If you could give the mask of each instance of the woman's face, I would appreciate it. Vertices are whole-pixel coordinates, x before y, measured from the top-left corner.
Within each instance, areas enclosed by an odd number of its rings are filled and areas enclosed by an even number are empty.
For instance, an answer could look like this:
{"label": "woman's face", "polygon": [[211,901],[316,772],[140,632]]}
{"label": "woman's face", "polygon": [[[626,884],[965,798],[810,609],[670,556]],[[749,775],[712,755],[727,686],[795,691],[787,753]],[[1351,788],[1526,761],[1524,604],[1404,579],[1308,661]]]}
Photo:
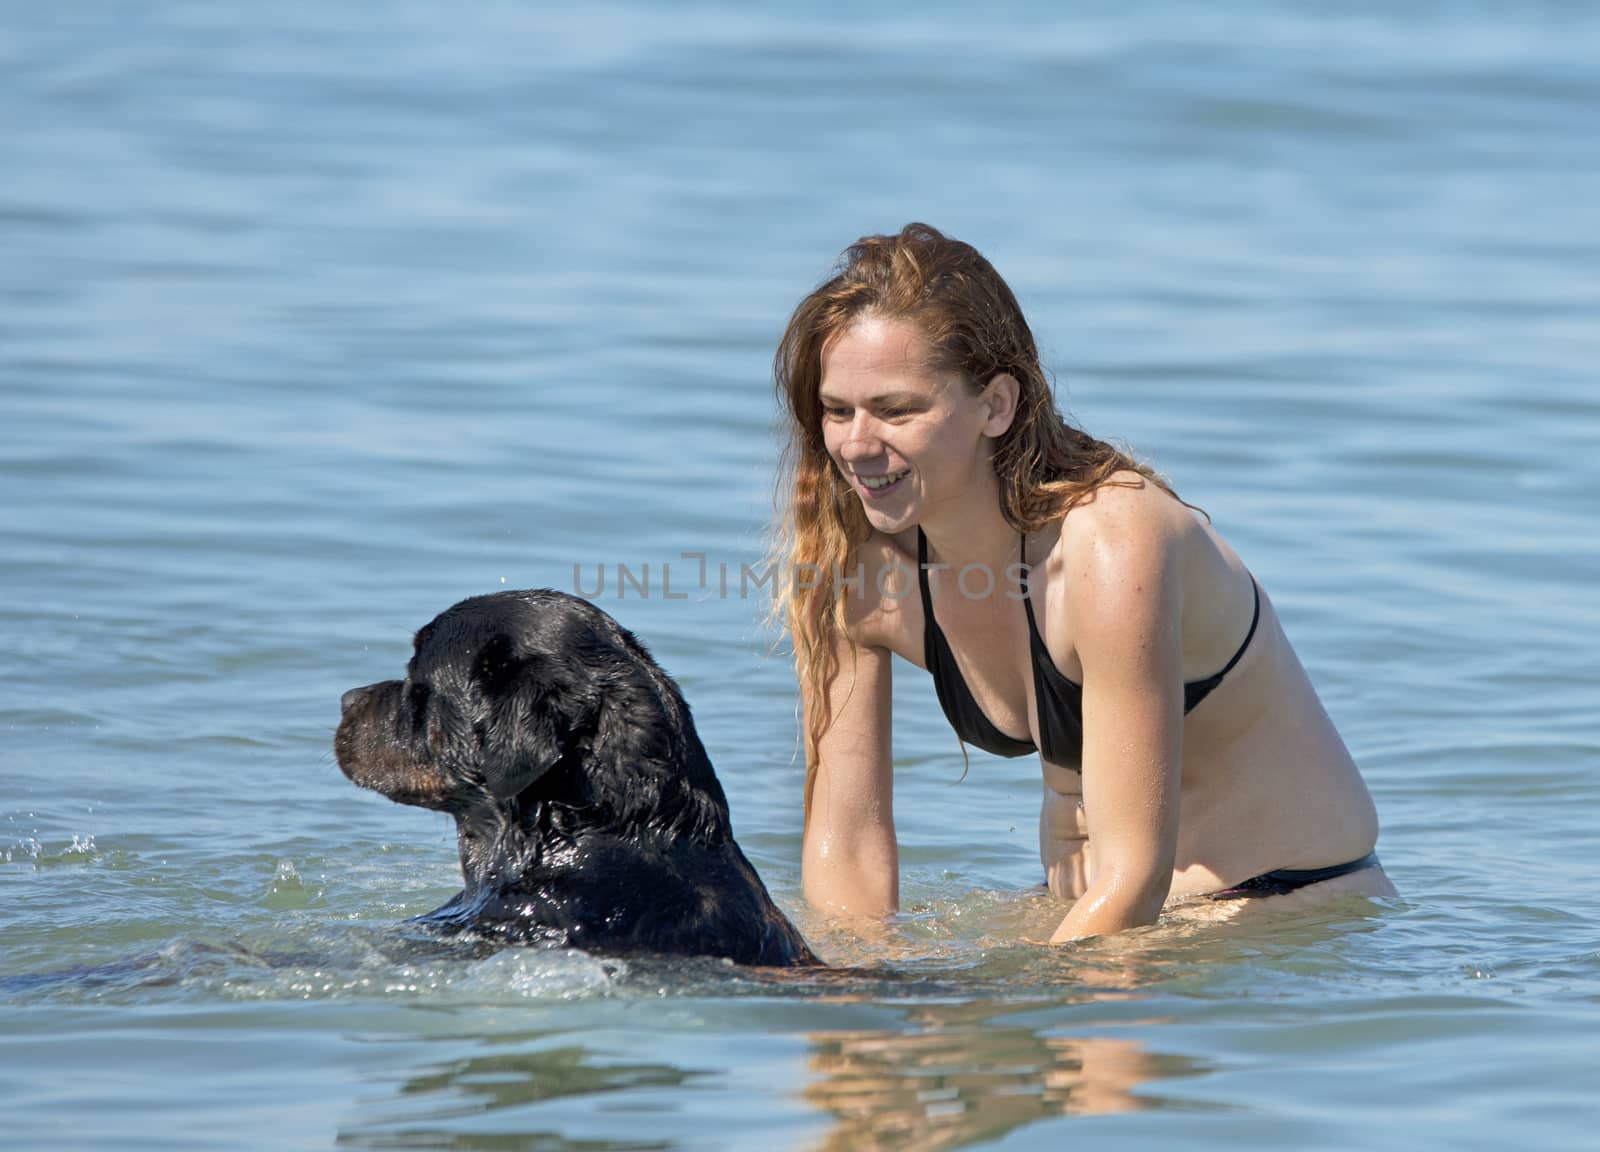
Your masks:
{"label": "woman's face", "polygon": [[895,534],[989,491],[992,486],[991,442],[993,418],[987,392],[975,395],[958,374],[934,368],[932,350],[911,322],[870,315],[861,317],[823,346],[821,394],[825,446],[835,465],[859,497],[870,523],[879,531]]}

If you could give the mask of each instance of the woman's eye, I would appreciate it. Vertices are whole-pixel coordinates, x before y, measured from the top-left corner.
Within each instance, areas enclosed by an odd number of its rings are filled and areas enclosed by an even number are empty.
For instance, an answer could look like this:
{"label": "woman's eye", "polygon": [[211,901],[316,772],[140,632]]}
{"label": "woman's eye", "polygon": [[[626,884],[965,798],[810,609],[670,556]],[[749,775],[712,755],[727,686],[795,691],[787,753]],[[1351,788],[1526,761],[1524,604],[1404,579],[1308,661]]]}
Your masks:
{"label": "woman's eye", "polygon": [[823,410],[825,417],[832,419],[848,419],[850,414],[849,409],[843,407],[824,405]]}

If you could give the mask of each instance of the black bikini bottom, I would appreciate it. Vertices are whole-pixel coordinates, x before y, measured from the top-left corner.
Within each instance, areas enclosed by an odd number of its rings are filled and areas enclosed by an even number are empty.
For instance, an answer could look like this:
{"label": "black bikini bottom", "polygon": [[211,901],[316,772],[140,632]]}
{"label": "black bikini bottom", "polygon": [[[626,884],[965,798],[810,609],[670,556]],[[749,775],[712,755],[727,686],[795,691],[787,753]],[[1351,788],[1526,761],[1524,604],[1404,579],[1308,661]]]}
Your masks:
{"label": "black bikini bottom", "polygon": [[1210,894],[1210,899],[1219,900],[1282,895],[1316,883],[1381,865],[1375,850],[1356,860],[1323,868],[1302,870],[1282,869],[1267,872],[1220,891]]}

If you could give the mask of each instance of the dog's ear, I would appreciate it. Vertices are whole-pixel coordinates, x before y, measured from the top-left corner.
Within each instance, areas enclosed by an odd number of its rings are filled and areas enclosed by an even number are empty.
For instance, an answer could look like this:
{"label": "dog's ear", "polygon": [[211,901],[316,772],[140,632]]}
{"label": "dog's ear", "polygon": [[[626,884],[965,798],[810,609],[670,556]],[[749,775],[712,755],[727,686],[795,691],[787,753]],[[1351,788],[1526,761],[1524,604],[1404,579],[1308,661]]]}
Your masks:
{"label": "dog's ear", "polygon": [[594,730],[599,699],[593,685],[574,676],[572,668],[545,653],[519,654],[511,638],[503,633],[492,638],[480,651],[473,671],[486,707],[479,728],[482,754],[479,769],[495,798],[508,801],[521,793],[557,764]]}

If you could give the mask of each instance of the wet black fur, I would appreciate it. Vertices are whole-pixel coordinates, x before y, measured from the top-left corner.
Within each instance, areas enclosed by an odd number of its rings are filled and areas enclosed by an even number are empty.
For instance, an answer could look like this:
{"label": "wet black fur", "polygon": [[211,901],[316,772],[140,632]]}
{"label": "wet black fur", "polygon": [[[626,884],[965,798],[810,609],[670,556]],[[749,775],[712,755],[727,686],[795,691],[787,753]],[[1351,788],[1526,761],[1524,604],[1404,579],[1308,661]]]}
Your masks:
{"label": "wet black fur", "polygon": [[346,693],[335,745],[338,764],[349,779],[398,801],[447,812],[455,818],[465,887],[457,897],[421,919],[445,931],[471,930],[510,940],[566,945],[602,953],[641,952],[728,957],[739,963],[765,965],[815,964],[816,959],[773,901],[732,836],[727,803],[679,689],[634,636],[594,605],[557,591],[501,592],[462,601],[418,631],[405,680],[381,682]]}

